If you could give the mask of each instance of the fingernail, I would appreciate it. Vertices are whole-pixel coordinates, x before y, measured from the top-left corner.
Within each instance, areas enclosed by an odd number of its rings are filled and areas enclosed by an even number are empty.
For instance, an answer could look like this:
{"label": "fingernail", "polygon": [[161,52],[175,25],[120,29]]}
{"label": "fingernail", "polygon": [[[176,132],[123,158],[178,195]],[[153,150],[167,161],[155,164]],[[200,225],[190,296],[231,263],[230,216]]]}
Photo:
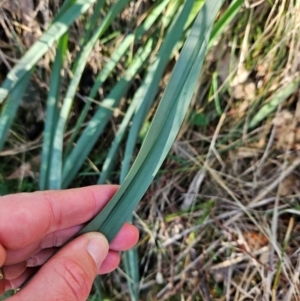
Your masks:
{"label": "fingernail", "polygon": [[108,243],[105,237],[101,234],[93,234],[93,235],[90,240],[87,247],[87,250],[94,260],[98,269],[101,267],[102,263],[106,256],[108,251]]}

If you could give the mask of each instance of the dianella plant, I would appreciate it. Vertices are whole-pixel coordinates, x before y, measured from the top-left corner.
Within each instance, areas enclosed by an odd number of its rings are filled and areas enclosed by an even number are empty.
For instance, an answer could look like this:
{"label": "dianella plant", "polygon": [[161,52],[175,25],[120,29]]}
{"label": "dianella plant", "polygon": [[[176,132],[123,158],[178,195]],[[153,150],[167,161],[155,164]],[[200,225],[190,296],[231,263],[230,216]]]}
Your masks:
{"label": "dianella plant", "polygon": [[[130,31],[123,33],[122,39],[116,39],[121,33],[112,31],[112,25],[129,6],[135,5],[128,0],[109,1],[99,0],[65,0],[51,23],[42,35],[22,57],[9,72],[0,89],[0,103],[2,107],[0,119],[0,149],[8,147],[8,138],[16,117],[20,103],[31,79],[36,74],[40,74],[39,61],[48,53],[52,53],[51,74],[48,83],[48,93],[45,103],[46,113],[41,154],[39,185],[41,190],[67,188],[73,183],[91,153],[109,126],[110,121],[120,105],[126,98],[126,110],[122,109],[123,114],[109,148],[98,167],[100,171],[97,184],[109,183],[114,172],[119,171],[120,189],[100,214],[82,229],[80,233],[96,230],[102,232],[110,242],[125,222],[132,219],[132,213],[156,175],[173,144],[184,120],[197,85],[206,52],[218,38],[224,28],[231,20],[243,2],[239,0],[233,1],[224,13],[217,15],[224,0],[170,0],[152,1],[145,15],[136,22]],[[95,51],[95,46],[112,39],[116,40],[117,45],[103,65],[86,95],[79,95],[85,103],[71,130],[68,126],[81,81],[91,53]],[[130,295],[132,300],[139,300],[138,283],[139,279],[137,254],[134,250],[124,255]],[[71,63],[66,81],[66,62],[68,62],[71,30],[77,20],[84,24],[84,30],[78,41],[76,57]],[[157,98],[163,77],[169,65],[174,66],[163,93]],[[147,121],[149,125],[141,147],[136,155],[138,136]],[[112,84],[111,75],[115,72],[121,62],[126,62],[116,81]],[[115,165],[121,146],[123,155],[121,165]],[[99,91],[108,84],[110,88],[108,92],[100,96]],[[151,112],[151,121],[149,124],[149,112]],[[138,76],[139,84],[135,84]]]}

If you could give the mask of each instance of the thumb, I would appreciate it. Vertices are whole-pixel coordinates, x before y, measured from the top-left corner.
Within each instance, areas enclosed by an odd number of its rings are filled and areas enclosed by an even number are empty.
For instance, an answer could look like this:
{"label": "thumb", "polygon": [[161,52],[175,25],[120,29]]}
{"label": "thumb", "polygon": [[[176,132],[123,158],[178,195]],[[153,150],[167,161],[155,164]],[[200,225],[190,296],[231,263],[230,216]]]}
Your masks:
{"label": "thumb", "polygon": [[94,232],[82,235],[72,241],[64,247],[47,262],[39,271],[35,277],[31,280],[27,286],[10,299],[12,301],[42,300],[47,301],[60,300],[64,301],[73,300],[84,301],[88,298],[93,282],[102,263],[108,254],[109,246],[105,237],[99,233]]}

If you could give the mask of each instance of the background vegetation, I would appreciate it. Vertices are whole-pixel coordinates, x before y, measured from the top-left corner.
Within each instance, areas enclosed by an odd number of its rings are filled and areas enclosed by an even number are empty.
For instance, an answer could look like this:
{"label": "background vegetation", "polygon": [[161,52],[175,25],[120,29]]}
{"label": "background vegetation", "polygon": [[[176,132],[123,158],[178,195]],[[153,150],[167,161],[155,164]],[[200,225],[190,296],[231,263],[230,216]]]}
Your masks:
{"label": "background vegetation", "polygon": [[[141,237],[137,250],[124,254],[124,263],[115,273],[96,280],[90,300],[299,300],[299,190],[300,186],[298,149],[300,141],[299,70],[300,65],[299,49],[300,1],[295,0],[224,1],[212,31],[205,62],[186,119],[168,156],[134,214],[134,221],[140,229]],[[104,182],[122,183],[145,138],[159,101],[169,81],[180,52],[205,1],[164,0],[160,1],[62,1],[0,1],[0,83],[12,89],[8,100],[2,103],[0,126],[1,135],[0,194],[91,185]],[[29,48],[32,52],[22,67],[26,71],[20,84],[12,88],[13,78],[7,78],[7,74]],[[32,46],[48,28],[50,24],[65,24],[68,33],[62,33],[64,26],[53,28],[52,34],[32,51]],[[6,98],[5,90],[0,90],[0,98]]]}

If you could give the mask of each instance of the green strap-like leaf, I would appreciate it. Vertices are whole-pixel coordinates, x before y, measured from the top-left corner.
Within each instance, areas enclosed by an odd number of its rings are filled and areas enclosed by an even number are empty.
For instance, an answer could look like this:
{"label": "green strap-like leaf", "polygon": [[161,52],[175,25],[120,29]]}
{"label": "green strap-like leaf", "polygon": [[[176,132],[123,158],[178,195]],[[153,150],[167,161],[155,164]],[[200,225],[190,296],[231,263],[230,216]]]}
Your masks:
{"label": "green strap-like leaf", "polygon": [[228,8],[226,10],[222,15],[222,16],[215,24],[212,30],[211,37],[208,47],[208,49],[210,49],[224,31],[225,27],[229,25],[229,24],[233,19],[239,11],[241,7],[244,2],[244,0],[233,0],[230,4]]}
{"label": "green strap-like leaf", "polygon": [[31,73],[31,71],[26,73],[26,74],[18,83],[14,88],[10,94],[8,98],[7,102],[4,107],[0,118],[0,150],[3,147],[9,130],[12,123],[17,110],[30,79]]}
{"label": "green strap-like leaf", "polygon": [[89,153],[97,141],[99,136],[104,129],[112,114],[114,109],[119,103],[121,99],[126,93],[130,86],[132,81],[151,53],[153,41],[150,39],[147,43],[137,54],[131,66],[129,67],[124,76],[113,89],[110,93],[102,102],[100,107],[90,121],[77,142],[75,147],[71,153],[66,159],[64,163],[62,177],[63,180],[62,185],[63,189],[68,186],[74,178],[84,162]]}
{"label": "green strap-like leaf", "polygon": [[47,105],[45,127],[43,139],[42,154],[41,164],[40,171],[40,177],[39,184],[40,190],[44,190],[48,188],[48,177],[51,164],[52,151],[52,147],[55,131],[55,127],[57,123],[57,118],[59,114],[59,110],[58,105],[60,93],[61,85],[61,71],[63,64],[64,57],[67,49],[68,36],[66,33],[59,41],[57,48],[55,60],[53,66],[50,83],[49,92],[47,100]]}
{"label": "green strap-like leaf", "polygon": [[35,65],[54,43],[56,41],[65,33],[66,33],[70,25],[96,1],[94,0],[78,0],[68,8],[57,18],[55,20],[50,27],[42,36],[27,52],[22,58],[19,62],[8,74],[5,81],[0,89],[0,102],[1,104],[15,86],[22,78],[26,76]]}
{"label": "green strap-like leaf", "polygon": [[113,239],[132,212],[148,188],[168,153],[177,135],[183,121],[193,95],[201,69],[210,35],[211,29],[216,15],[223,1],[221,0],[210,0],[205,3],[196,20],[189,36],[182,50],[162,99],[151,124],[151,126],[140,151],[128,175],[118,191],[112,199],[107,205],[80,233],[88,232],[97,230],[103,233],[110,242]]}
{"label": "green strap-like leaf", "polygon": [[[74,74],[70,83],[65,97],[63,103],[57,125],[54,139],[52,155],[52,161],[49,178],[49,189],[60,189],[62,184],[62,169],[63,147],[63,138],[64,132],[75,94],[85,67],[89,56],[96,42],[102,34],[106,31],[108,27],[114,19],[122,10],[129,1],[130,0],[122,0],[115,3],[106,15],[105,19],[101,22],[99,26],[95,31],[90,39],[86,39],[87,43],[83,47],[75,63],[75,69]],[[104,1],[99,1],[99,5],[104,3]]]}
{"label": "green strap-like leaf", "polygon": [[272,95],[268,102],[261,107],[251,120],[249,124],[249,129],[251,129],[255,127],[267,117],[276,110],[278,106],[295,92],[299,87],[300,81],[300,77],[298,76],[295,78],[289,83],[284,86],[280,87],[278,91]]}
{"label": "green strap-like leaf", "polygon": [[109,178],[110,174],[114,167],[116,162],[116,157],[118,149],[120,145],[125,134],[127,128],[135,111],[138,104],[138,100],[136,98],[136,101],[131,103],[129,107],[126,112],[115,138],[107,155],[105,160],[97,183],[100,184],[105,184]]}
{"label": "green strap-like leaf", "polygon": [[190,13],[193,6],[193,2],[187,2],[178,13],[167,34],[156,58],[150,67],[144,80],[143,83],[135,95],[133,102],[137,98],[142,100],[133,119],[132,125],[128,137],[125,150],[124,158],[121,171],[121,178],[125,178],[128,172],[131,162],[134,149],[139,132],[144,121],[151,107],[156,96],[163,73],[169,61],[174,48],[183,34],[183,30]]}
{"label": "green strap-like leaf", "polygon": [[81,0],[73,1],[68,0],[59,14],[48,30],[44,33],[40,39],[33,45],[8,74],[0,90],[0,105],[7,97],[7,102],[0,118],[0,150],[3,146],[10,126],[14,118],[25,90],[34,66],[62,35],[66,33],[69,27],[75,20],[79,16],[87,10],[96,0]]}
{"label": "green strap-like leaf", "polygon": [[[128,34],[120,44],[115,51],[111,56],[109,60],[98,75],[92,88],[89,94],[89,98],[94,99],[102,86],[108,77],[125,54],[134,41],[139,41],[146,32],[150,29],[154,22],[158,19],[169,0],[165,0],[155,6],[145,21],[138,27],[134,33]],[[76,122],[74,130],[68,142],[66,150],[67,155],[70,153],[72,146],[79,132],[91,106],[91,102],[87,101],[79,117]]]}
{"label": "green strap-like leaf", "polygon": [[[140,279],[139,270],[139,263],[138,252],[137,247],[134,248],[129,250],[123,253],[123,261],[127,277],[127,282],[128,288],[130,295],[131,301],[139,301],[140,299],[139,284]],[[133,222],[133,218],[132,217],[128,220],[129,224]]]}

